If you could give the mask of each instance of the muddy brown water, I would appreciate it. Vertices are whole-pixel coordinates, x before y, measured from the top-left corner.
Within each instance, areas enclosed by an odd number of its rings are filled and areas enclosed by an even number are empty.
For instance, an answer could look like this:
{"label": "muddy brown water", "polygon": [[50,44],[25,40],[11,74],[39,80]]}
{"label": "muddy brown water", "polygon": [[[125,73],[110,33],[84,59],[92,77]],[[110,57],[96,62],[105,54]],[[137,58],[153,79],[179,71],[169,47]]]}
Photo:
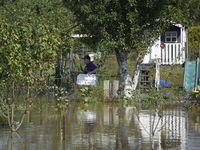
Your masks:
{"label": "muddy brown water", "polygon": [[[11,133],[11,132],[8,126],[0,126],[0,150],[14,149],[15,150],[80,150],[119,150],[123,149],[132,150],[200,150],[200,119],[199,121],[200,113],[198,112],[188,112],[180,105],[163,108],[161,117],[157,112],[155,113],[143,107],[139,112],[135,106],[111,103],[110,104],[100,103],[91,104],[73,103],[64,109],[56,109],[56,103],[51,100],[45,100],[43,97],[43,100],[36,102],[31,111],[26,116],[22,125],[16,133]],[[20,118],[20,111],[15,118],[16,120]]]}

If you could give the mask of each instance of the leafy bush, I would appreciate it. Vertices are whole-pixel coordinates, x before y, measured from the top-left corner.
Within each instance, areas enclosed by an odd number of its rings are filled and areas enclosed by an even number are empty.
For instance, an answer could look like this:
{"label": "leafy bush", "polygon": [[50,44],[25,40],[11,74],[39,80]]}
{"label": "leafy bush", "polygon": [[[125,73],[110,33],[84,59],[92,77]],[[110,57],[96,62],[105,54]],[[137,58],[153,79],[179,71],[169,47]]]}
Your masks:
{"label": "leafy bush", "polygon": [[195,59],[199,57],[199,52],[200,36],[200,26],[193,26],[195,27],[190,27],[188,31],[188,43],[190,47],[191,45],[191,60],[197,60]]}

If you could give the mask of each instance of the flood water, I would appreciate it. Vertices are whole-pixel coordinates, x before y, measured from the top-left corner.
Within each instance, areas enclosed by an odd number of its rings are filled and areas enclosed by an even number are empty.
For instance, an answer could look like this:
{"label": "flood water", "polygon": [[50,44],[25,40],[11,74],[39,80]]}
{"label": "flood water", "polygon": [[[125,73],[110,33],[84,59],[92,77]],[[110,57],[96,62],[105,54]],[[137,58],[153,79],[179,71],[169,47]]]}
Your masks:
{"label": "flood water", "polygon": [[[13,148],[15,150],[24,150],[22,149],[31,150],[35,149],[38,150],[84,150],[116,150],[120,149],[127,150],[171,150],[200,150],[200,119],[199,121],[200,113],[198,112],[191,112],[185,111],[182,105],[164,107],[161,113],[154,112],[142,107],[138,112],[137,107],[126,104],[118,103],[119,104],[113,103],[108,104],[102,103],[89,104],[75,103],[70,104],[66,109],[57,109],[56,104],[52,99],[44,98],[35,103],[32,109],[25,117],[22,125],[16,133],[11,133],[9,126],[0,126],[0,149],[5,150]],[[20,112],[18,112],[14,119],[20,119]]]}

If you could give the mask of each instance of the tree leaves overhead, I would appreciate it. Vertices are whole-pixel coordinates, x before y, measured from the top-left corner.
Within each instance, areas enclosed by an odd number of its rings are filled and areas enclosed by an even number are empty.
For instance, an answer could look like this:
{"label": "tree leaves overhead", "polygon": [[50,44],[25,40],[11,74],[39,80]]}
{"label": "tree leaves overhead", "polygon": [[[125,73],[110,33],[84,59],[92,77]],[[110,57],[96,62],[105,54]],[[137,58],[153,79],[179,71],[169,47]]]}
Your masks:
{"label": "tree leaves overhead", "polygon": [[127,49],[133,49],[139,52],[145,52],[146,48],[152,43],[152,37],[156,37],[160,33],[164,32],[171,24],[176,23],[180,23],[184,25],[191,22],[190,20],[191,14],[190,6],[194,6],[192,2],[197,2],[197,0],[170,0],[166,1],[156,0],[95,0],[64,0],[66,7],[73,11],[76,17],[76,21],[81,23],[82,25],[80,28],[79,33],[88,34],[88,36],[92,36],[92,38],[88,38],[88,44],[96,44],[99,42],[106,41],[107,46],[112,48]]}

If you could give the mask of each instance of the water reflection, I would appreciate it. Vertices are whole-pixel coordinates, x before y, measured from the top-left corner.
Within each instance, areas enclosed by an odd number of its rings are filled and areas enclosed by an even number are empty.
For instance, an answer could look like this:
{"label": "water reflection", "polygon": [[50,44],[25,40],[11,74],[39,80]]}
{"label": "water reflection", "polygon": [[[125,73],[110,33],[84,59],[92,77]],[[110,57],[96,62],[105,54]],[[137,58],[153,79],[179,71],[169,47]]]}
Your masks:
{"label": "water reflection", "polygon": [[174,108],[162,110],[162,115],[158,114],[160,113],[153,112],[149,110],[145,110],[145,109],[141,110],[139,117],[135,117],[135,119],[139,121],[139,127],[141,132],[141,136],[144,142],[147,143],[151,143],[152,145],[151,149],[186,149],[186,140],[187,140],[185,136],[187,135],[185,132],[187,128],[186,127],[186,122],[184,112],[182,111],[182,107],[174,107]]}
{"label": "water reflection", "polygon": [[16,134],[19,139],[18,140],[20,139],[20,142],[17,143],[21,143],[21,147],[23,147],[19,149],[24,150],[22,149],[26,150],[25,146],[21,137],[17,132],[11,132],[8,139],[7,146],[7,150],[11,150],[10,149],[12,150],[17,148],[15,147],[14,146],[14,139],[16,143],[17,140],[15,139],[16,135],[15,137]]}
{"label": "water reflection", "polygon": [[108,104],[69,104],[69,107],[65,109],[56,109],[56,103],[52,101],[51,103],[39,101],[26,117],[18,132],[21,136],[21,141],[23,141],[24,145],[20,142],[16,142],[16,135],[8,141],[8,137],[10,137],[10,132],[8,127],[0,127],[0,146],[7,150],[7,145],[10,150],[12,145],[11,143],[13,138],[13,149],[46,149],[50,150],[59,149],[65,150],[78,149],[86,149],[90,150],[97,149],[126,149],[135,150],[152,149],[156,150],[169,149],[198,149],[200,145],[200,135],[199,130],[200,128],[199,113],[191,113],[185,112],[181,106],[167,107],[162,109],[162,111],[153,111],[143,108],[138,112],[137,108],[133,106],[124,106],[121,104],[116,104],[112,103]]}

